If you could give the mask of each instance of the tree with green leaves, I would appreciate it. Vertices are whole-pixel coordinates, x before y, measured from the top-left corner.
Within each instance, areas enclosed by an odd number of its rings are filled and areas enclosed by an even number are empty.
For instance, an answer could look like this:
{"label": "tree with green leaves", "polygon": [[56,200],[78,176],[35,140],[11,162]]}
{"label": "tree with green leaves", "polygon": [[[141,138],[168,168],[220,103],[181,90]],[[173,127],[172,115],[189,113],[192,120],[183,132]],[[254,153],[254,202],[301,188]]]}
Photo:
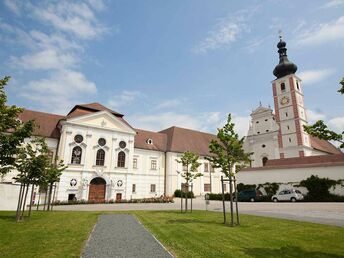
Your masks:
{"label": "tree with green leaves", "polygon": [[[243,146],[245,137],[240,138],[238,134],[235,131],[235,125],[232,121],[231,114],[229,114],[227,119],[227,123],[223,127],[218,129],[217,137],[216,141],[215,139],[210,142],[209,149],[213,156],[206,158],[211,162],[215,168],[221,168],[222,172],[229,181],[230,183],[230,198],[231,220],[231,225],[233,225],[233,187],[232,182],[235,181],[235,174],[241,169],[246,166],[251,161],[250,157],[253,153],[245,153]],[[224,219],[225,217],[225,208],[224,210]],[[238,207],[237,209],[237,217],[238,215]],[[234,186],[235,193],[237,192]]]}
{"label": "tree with green leaves", "polygon": [[23,220],[27,198],[27,194],[31,185],[30,205],[29,212],[29,216],[31,215],[32,201],[35,186],[41,184],[46,181],[46,172],[49,165],[48,147],[43,138],[35,138],[20,149],[16,162],[16,168],[18,171],[18,173],[14,179],[21,184],[19,196],[18,201],[16,219],[18,221]]}
{"label": "tree with green leaves", "polygon": [[[321,120],[316,121],[313,125],[308,126],[304,126],[304,130],[309,134],[320,139],[326,140],[328,141],[330,140],[338,142],[340,144],[340,148],[344,148],[344,131],[340,133],[337,133],[329,129],[327,125]],[[340,82],[341,86],[341,88],[337,91],[344,95],[344,76]]]}
{"label": "tree with green leaves", "polygon": [[[185,201],[185,212],[187,212],[188,208],[188,194],[189,188],[192,184],[193,180],[194,180],[199,177],[203,174],[198,172],[198,167],[202,164],[198,162],[199,156],[189,151],[187,151],[183,153],[184,154],[180,157],[181,158],[176,160],[177,162],[182,164],[183,166],[183,171],[179,172],[181,176],[185,179],[185,188],[187,189]],[[192,210],[192,195],[191,197],[191,212]],[[182,199],[181,197],[181,201],[182,203]],[[182,208],[181,211],[182,213]]]}
{"label": "tree with green leaves", "polygon": [[13,105],[11,106],[7,105],[7,97],[5,91],[5,87],[9,81],[10,77],[7,76],[0,80],[0,176],[7,174],[10,170],[14,168],[16,155],[18,155],[20,147],[24,141],[24,139],[30,137],[33,131],[34,125],[34,121],[29,121],[23,124],[18,118],[19,114],[24,110]]}
{"label": "tree with green leaves", "polygon": [[56,157],[54,161],[48,167],[46,171],[46,175],[45,180],[46,178],[45,185],[47,190],[48,188],[48,206],[47,211],[52,210],[52,204],[54,200],[52,198],[55,196],[52,193],[54,186],[56,190],[56,186],[55,184],[60,181],[60,177],[62,173],[67,167],[61,159],[59,162],[57,162],[58,158]]}

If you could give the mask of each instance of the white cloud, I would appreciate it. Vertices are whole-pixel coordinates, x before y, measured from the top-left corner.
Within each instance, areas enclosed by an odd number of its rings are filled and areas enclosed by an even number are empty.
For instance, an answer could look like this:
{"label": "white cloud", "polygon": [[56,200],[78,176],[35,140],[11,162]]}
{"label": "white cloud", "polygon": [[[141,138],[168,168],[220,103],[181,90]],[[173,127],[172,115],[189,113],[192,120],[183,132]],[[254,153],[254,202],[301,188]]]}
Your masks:
{"label": "white cloud", "polygon": [[55,50],[51,49],[47,49],[41,51],[24,55],[18,58],[11,56],[11,65],[16,68],[21,68],[29,70],[36,70],[40,69],[43,70],[60,69],[64,69],[74,67],[77,62],[77,58],[70,53],[60,53]]}
{"label": "white cloud", "polygon": [[[217,133],[217,128],[222,128],[226,122],[227,116],[220,112],[205,112],[193,114],[180,113],[174,112],[162,112],[155,114],[143,114],[141,113],[128,116],[127,118],[131,123],[134,127],[149,130],[155,131],[159,131],[167,128],[173,126],[181,127],[210,133],[215,134]],[[235,129],[240,136],[245,136],[247,133],[249,125],[250,117],[248,117],[233,115],[233,121],[235,124]]]}
{"label": "white cloud", "polygon": [[313,123],[319,120],[324,120],[326,119],[326,115],[320,112],[311,110],[307,110],[307,118],[309,123]]}
{"label": "white cloud", "polygon": [[4,0],[4,5],[11,11],[17,15],[20,15],[21,12],[20,7],[20,2],[16,0]]}
{"label": "white cloud", "polygon": [[335,117],[329,120],[328,122],[329,128],[333,130],[338,133],[344,132],[344,116],[340,116],[342,117]]}
{"label": "white cloud", "polygon": [[62,71],[55,72],[48,78],[35,81],[30,81],[27,86],[22,89],[23,91],[22,96],[32,101],[36,101],[40,103],[45,109],[49,111],[59,112],[65,113],[70,106],[78,102],[85,96],[92,94],[96,94],[97,90],[95,83],[88,81],[86,77],[82,73],[70,70],[60,70]]}
{"label": "white cloud", "polygon": [[233,121],[235,125],[235,130],[239,135],[241,137],[246,136],[249,129],[249,125],[251,118],[250,116],[241,116],[233,115]]}
{"label": "white cloud", "polygon": [[334,8],[339,7],[344,5],[344,0],[330,0],[332,1],[326,1],[328,2],[321,7],[323,8]]}
{"label": "white cloud", "polygon": [[101,35],[107,30],[103,25],[98,22],[92,9],[86,3],[80,2],[76,2],[60,1],[53,4],[49,4],[41,6],[37,6],[31,5],[31,9],[33,13],[36,17],[44,22],[48,22],[57,29],[57,30],[74,34],[74,35],[83,39],[91,39]]}
{"label": "white cloud", "polygon": [[[87,42],[102,35],[106,30],[105,26],[98,21],[97,16],[98,12],[105,9],[105,5],[103,1],[99,0],[69,1],[63,0],[59,1],[26,2],[6,1],[5,5],[13,11],[25,16],[29,19],[36,18],[45,29],[40,30],[36,29],[28,30],[29,26],[17,23],[14,25],[5,23],[0,20],[0,25],[1,41],[13,46],[20,45],[25,47],[24,52],[19,56],[10,56],[10,62],[11,66],[15,71],[20,69],[33,71],[38,70],[43,70],[47,73],[40,79],[36,79],[24,84],[20,89],[20,96],[33,102],[35,107],[49,111],[62,112],[66,112],[68,108],[78,102],[83,102],[91,96],[97,93],[97,89],[95,83],[88,80],[84,74],[76,70],[82,63],[82,55]],[[127,101],[131,98],[130,94],[123,94],[121,101]]]}
{"label": "white cloud", "polygon": [[108,101],[107,104],[109,107],[117,109],[120,107],[126,106],[127,105],[133,102],[138,98],[142,96],[142,94],[138,91],[122,91],[120,94],[112,96]]}
{"label": "white cloud", "polygon": [[174,99],[164,100],[159,103],[156,107],[156,109],[168,109],[180,107],[184,101],[184,99],[180,98],[176,99]]}
{"label": "white cloud", "polygon": [[208,36],[203,40],[198,43],[192,50],[194,53],[198,53],[203,54],[209,52],[207,51],[228,47],[239,38],[242,33],[250,31],[247,21],[258,11],[258,7],[251,9],[242,10],[228,17],[219,20],[215,25],[212,30],[208,32]]}
{"label": "white cloud", "polygon": [[307,70],[300,73],[299,72],[299,76],[302,80],[305,85],[310,84],[315,84],[327,78],[332,75],[335,71],[334,69],[328,68],[327,69],[311,70]]}
{"label": "white cloud", "polygon": [[340,16],[337,20],[329,22],[330,23],[317,24],[315,25],[311,28],[298,35],[297,44],[300,46],[311,46],[324,44],[335,41],[344,39],[344,16]]}

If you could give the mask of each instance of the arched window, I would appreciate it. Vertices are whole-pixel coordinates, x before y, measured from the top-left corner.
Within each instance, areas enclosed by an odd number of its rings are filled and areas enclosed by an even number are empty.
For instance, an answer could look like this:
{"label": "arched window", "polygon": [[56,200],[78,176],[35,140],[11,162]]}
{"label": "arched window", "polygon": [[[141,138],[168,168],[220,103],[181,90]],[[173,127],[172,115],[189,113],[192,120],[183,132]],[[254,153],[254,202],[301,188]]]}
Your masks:
{"label": "arched window", "polygon": [[263,157],[262,161],[263,165],[264,166],[265,166],[268,160],[268,158],[267,157]]}
{"label": "arched window", "polygon": [[284,92],[285,90],[285,83],[281,83],[280,87],[281,85],[281,91]]}
{"label": "arched window", "polygon": [[72,153],[71,163],[74,164],[81,164],[81,160],[82,150],[80,146],[77,146],[73,148]]}
{"label": "arched window", "polygon": [[122,151],[121,150],[118,154],[117,165],[117,167],[125,167],[125,156],[126,156],[124,152]]}
{"label": "arched window", "polygon": [[105,155],[105,151],[103,149],[99,149],[97,152],[96,159],[96,165],[99,166],[104,166]]}

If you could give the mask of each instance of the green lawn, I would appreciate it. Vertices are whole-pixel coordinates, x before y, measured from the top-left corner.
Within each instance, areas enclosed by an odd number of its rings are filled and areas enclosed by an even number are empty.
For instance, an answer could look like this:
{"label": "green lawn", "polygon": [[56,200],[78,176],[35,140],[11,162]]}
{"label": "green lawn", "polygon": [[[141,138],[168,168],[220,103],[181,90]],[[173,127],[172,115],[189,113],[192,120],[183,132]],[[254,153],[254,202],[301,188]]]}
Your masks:
{"label": "green lawn", "polygon": [[[136,211],[130,213],[134,214],[165,246],[171,252],[178,257],[344,257],[344,228],[308,223],[244,215],[241,216],[242,226],[233,228],[222,225],[222,213],[213,212],[195,211],[191,214],[181,214],[176,211]],[[53,212],[49,213],[35,212],[31,220],[20,223],[14,222],[14,212],[0,212],[0,257],[78,257],[95,223],[100,212]]]}

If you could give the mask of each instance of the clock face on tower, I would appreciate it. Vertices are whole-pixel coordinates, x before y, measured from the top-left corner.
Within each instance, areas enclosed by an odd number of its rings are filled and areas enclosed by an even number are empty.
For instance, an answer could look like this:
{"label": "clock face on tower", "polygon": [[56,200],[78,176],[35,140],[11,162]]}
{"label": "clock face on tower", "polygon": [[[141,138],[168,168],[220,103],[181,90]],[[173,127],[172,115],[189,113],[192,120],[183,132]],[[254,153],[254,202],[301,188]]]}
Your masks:
{"label": "clock face on tower", "polygon": [[289,103],[290,101],[290,99],[286,96],[285,96],[281,98],[280,103],[281,105],[285,105]]}

